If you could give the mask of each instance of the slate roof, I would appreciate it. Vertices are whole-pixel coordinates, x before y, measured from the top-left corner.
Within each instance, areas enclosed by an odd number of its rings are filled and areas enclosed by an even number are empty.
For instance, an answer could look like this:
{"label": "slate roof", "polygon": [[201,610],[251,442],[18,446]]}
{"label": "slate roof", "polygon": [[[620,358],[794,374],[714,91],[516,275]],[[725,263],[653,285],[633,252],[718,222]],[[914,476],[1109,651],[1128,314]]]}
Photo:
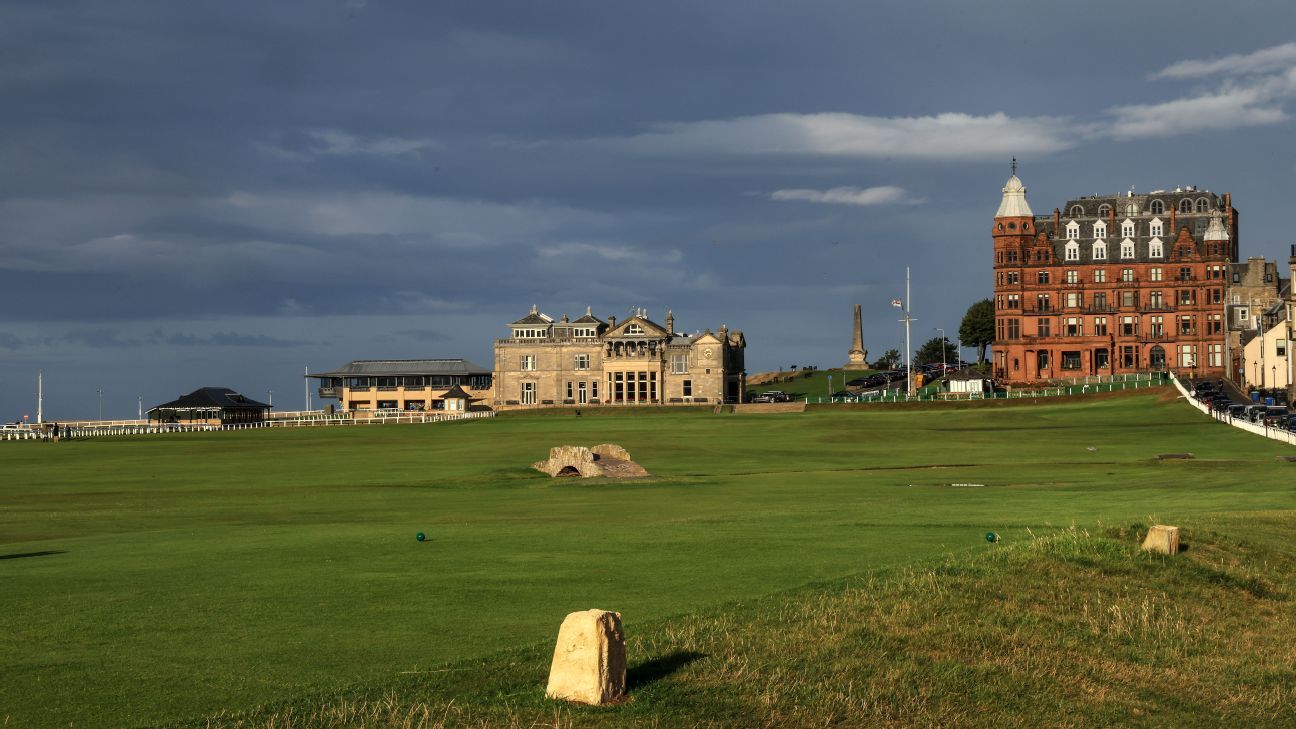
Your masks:
{"label": "slate roof", "polygon": [[456,398],[463,399],[471,401],[483,399],[471,396],[458,385],[456,384],[439,397],[439,399],[449,399]]}
{"label": "slate roof", "polygon": [[188,409],[243,408],[270,409],[270,405],[253,400],[244,396],[229,388],[217,387],[204,387],[182,396],[176,400],[156,406],[149,410],[168,409],[184,410]]}
{"label": "slate roof", "polygon": [[414,359],[410,360],[359,360],[350,362],[330,372],[312,373],[306,377],[390,376],[411,375],[471,375],[490,374],[492,370],[465,359]]}
{"label": "slate roof", "polygon": [[591,314],[588,313],[570,323],[575,324],[589,324],[604,325],[607,323]]}

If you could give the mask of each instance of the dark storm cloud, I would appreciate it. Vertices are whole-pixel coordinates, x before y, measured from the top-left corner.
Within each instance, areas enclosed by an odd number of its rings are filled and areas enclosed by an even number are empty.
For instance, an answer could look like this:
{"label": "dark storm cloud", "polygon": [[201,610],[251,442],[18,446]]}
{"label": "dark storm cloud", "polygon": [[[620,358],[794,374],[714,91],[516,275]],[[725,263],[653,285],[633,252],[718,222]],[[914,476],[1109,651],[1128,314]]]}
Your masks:
{"label": "dark storm cloud", "polygon": [[[1222,24],[1212,3],[1112,3],[1049,10],[1030,3],[883,5],[848,2],[491,3],[360,1],[202,4],[127,2],[11,3],[0,7],[0,320],[1,376],[24,383],[42,365],[67,383],[114,374],[135,391],[166,367],[168,395],[190,378],[297,386],[302,364],[377,356],[464,356],[488,360],[491,340],[533,302],[554,314],[673,308],[685,328],[735,326],[747,331],[752,367],[840,358],[851,303],[863,302],[871,350],[895,347],[896,327],[888,302],[901,291],[904,265],[915,266],[915,307],[926,326],[954,327],[966,304],[988,293],[986,233],[1011,156],[1018,156],[1037,213],[1074,194],[1197,183],[1232,190],[1247,219],[1244,252],[1273,254],[1286,241],[1282,205],[1292,179],[1289,108],[1296,91],[1288,5],[1264,2]],[[1097,43],[1081,43],[1083,19],[1116,18]],[[0,419],[26,396],[0,391]]]}

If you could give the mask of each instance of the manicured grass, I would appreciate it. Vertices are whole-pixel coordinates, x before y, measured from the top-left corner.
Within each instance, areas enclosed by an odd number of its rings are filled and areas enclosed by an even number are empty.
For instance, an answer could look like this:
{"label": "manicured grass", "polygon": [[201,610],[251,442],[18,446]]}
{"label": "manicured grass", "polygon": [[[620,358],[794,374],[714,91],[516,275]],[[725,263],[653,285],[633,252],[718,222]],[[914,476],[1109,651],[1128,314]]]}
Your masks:
{"label": "manicured grass", "polygon": [[756,385],[748,385],[747,392],[750,397],[767,391],[780,390],[797,400],[807,397],[826,397],[832,393],[846,389],[845,383],[855,379],[865,377],[879,370],[852,370],[829,369],[821,370],[786,372],[784,376],[792,379],[786,383],[777,381]]}
{"label": "manicured grass", "polygon": [[[0,450],[0,585],[0,726],[129,726],[204,715],[323,692],[425,684],[415,678],[458,661],[485,658],[520,645],[525,656],[544,651],[565,612],[592,607],[621,610],[631,632],[684,613],[709,615],[799,586],[984,548],[983,534],[991,528],[1014,540],[1067,525],[1193,519],[1207,513],[1291,510],[1293,464],[1274,460],[1291,448],[1229,429],[1158,392],[1083,401],[969,407],[822,409],[798,415],[718,416],[692,410],[627,417],[514,416],[455,424],[260,431],[43,444],[13,443]],[[630,483],[552,480],[527,468],[554,444],[622,443],[655,477]],[[1196,460],[1156,462],[1156,453],[1194,451]],[[808,658],[788,655],[781,676]]]}

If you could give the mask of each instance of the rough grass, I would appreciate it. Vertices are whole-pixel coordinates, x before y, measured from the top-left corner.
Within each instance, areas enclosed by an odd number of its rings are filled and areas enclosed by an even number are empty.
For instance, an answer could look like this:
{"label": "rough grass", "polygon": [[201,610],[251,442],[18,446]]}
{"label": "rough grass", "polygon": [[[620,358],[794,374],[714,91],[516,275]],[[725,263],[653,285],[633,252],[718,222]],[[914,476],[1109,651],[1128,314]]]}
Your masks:
{"label": "rough grass", "polygon": [[1291,591],[1296,560],[1289,548],[1237,538],[1253,520],[1290,534],[1296,524],[1290,514],[1260,514],[1184,530],[1189,550],[1171,558],[1138,550],[1137,529],[1074,529],[992,545],[971,553],[809,587],[678,618],[628,626],[631,698],[621,705],[588,709],[542,699],[550,645],[540,644],[396,682],[201,720],[196,726],[244,729],[489,726],[512,727],[651,726],[1289,726],[1296,708],[1296,645],[1286,639],[1296,627]]}
{"label": "rough grass", "polygon": [[[671,616],[704,615],[802,586],[984,548],[984,532],[997,530],[1012,544],[1074,524],[1090,530],[1157,521],[1185,524],[1211,514],[1293,510],[1293,464],[1275,460],[1291,447],[1232,430],[1154,391],[1077,401],[726,416],[676,411],[634,417],[514,416],[456,424],[198,434],[51,444],[8,443],[0,454],[0,726],[136,726],[286,700],[300,712],[331,705],[357,685],[366,706],[450,666],[472,666],[516,645],[541,656],[566,611],[596,607],[621,610],[638,641]],[[527,468],[555,444],[622,443],[655,477],[635,482],[552,480]],[[1287,589],[1226,564],[1207,577],[1270,601],[1265,589]],[[808,661],[791,652],[762,658],[782,681]],[[1274,542],[1291,538],[1286,520],[1253,525]],[[1195,452],[1193,461],[1155,462],[1157,452]],[[656,714],[635,714],[651,694],[636,692],[634,721],[651,722]],[[495,695],[511,707],[513,686],[510,674]],[[314,692],[328,699],[303,705],[298,699]],[[548,661],[523,661],[541,675]],[[476,692],[479,676],[462,686]]]}

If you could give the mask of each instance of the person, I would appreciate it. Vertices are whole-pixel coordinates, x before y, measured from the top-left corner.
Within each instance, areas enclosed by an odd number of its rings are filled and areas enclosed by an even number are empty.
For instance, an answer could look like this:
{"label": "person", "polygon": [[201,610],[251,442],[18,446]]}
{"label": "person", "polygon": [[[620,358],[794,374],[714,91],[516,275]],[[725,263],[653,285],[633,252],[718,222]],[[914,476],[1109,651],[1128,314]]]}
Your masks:
{"label": "person", "polygon": [[60,430],[59,425],[56,421],[53,425],[52,436],[53,436],[52,440],[55,442],[58,442],[60,437]]}

